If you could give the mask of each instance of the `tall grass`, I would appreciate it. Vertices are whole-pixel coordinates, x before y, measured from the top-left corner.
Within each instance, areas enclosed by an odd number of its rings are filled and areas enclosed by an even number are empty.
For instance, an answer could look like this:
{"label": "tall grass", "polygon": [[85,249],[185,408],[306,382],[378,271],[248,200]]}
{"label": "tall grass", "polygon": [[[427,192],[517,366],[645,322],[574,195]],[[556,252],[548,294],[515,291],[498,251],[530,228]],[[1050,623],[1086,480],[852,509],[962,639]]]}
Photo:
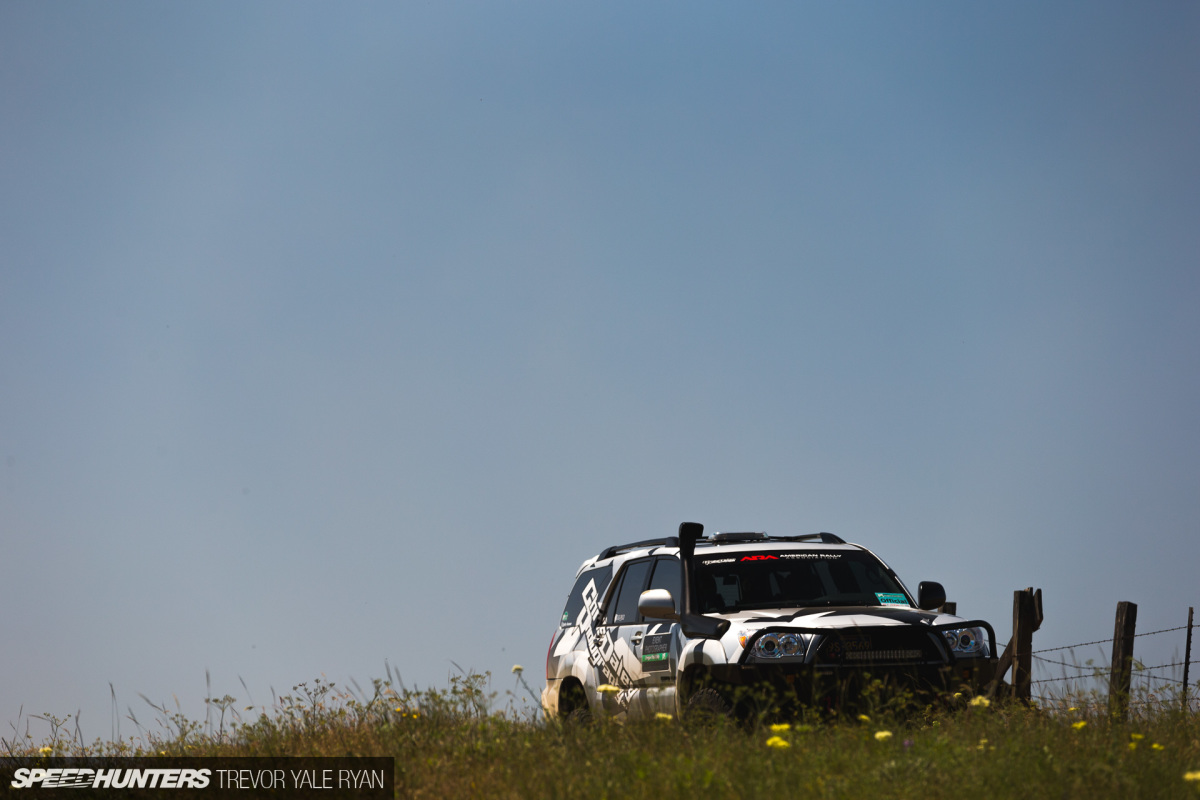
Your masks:
{"label": "tall grass", "polygon": [[1018,703],[969,704],[964,697],[951,707],[893,710],[885,703],[860,714],[822,720],[814,714],[786,723],[738,723],[720,720],[694,725],[670,717],[622,724],[602,718],[588,724],[566,725],[540,719],[518,673],[513,689],[502,694],[490,689],[490,676],[468,673],[453,677],[446,689],[407,690],[394,679],[373,681],[370,691],[344,689],[322,680],[300,685],[265,709],[238,708],[232,696],[210,700],[210,718],[199,724],[155,704],[157,728],[139,727],[138,739],[83,744],[67,721],[50,718],[51,735],[36,743],[27,733],[0,740],[5,755],[369,756],[395,757],[397,795],[402,797],[601,798],[646,797],[960,798],[965,797],[1200,798],[1200,716],[1171,704],[1136,705],[1128,721],[1116,721],[1095,703],[1072,705],[1068,696],[1052,708],[1028,707]]}

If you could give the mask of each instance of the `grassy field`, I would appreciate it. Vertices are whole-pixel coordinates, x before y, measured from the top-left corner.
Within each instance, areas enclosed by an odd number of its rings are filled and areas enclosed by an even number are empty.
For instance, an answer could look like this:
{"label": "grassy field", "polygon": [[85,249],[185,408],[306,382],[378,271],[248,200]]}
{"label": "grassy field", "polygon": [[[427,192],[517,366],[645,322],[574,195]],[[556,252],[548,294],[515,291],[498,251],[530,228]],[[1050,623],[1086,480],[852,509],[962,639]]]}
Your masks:
{"label": "grassy field", "polygon": [[499,695],[488,690],[489,677],[471,674],[453,679],[445,690],[396,690],[391,681],[375,681],[373,691],[346,691],[322,681],[300,685],[268,709],[238,708],[232,696],[210,700],[210,718],[201,724],[159,707],[155,732],[139,727],[139,738],[86,744],[72,738],[66,721],[48,717],[52,734],[40,742],[25,734],[1,741],[3,754],[83,755],[138,754],[205,756],[395,756],[398,797],[609,798],[639,797],[966,798],[1200,798],[1200,717],[1164,705],[1136,707],[1128,722],[1113,722],[1097,704],[1038,709],[1015,704],[958,701],[959,708],[893,714],[882,708],[834,720],[809,719],[775,724],[685,723],[670,717],[623,725],[604,720],[568,726],[540,721],[518,675],[513,691]]}

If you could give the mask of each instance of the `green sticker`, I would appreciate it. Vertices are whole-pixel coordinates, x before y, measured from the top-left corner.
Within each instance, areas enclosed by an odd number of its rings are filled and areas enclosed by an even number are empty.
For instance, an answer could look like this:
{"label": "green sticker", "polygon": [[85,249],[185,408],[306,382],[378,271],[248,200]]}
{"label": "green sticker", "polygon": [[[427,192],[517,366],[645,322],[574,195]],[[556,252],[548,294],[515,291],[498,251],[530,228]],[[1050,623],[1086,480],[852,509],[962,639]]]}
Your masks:
{"label": "green sticker", "polygon": [[880,605],[889,606],[909,606],[910,604],[905,595],[900,593],[884,593],[879,592],[875,593]]}
{"label": "green sticker", "polygon": [[642,658],[642,663],[649,662],[664,661],[668,659],[669,654],[665,652],[656,653],[644,654]]}

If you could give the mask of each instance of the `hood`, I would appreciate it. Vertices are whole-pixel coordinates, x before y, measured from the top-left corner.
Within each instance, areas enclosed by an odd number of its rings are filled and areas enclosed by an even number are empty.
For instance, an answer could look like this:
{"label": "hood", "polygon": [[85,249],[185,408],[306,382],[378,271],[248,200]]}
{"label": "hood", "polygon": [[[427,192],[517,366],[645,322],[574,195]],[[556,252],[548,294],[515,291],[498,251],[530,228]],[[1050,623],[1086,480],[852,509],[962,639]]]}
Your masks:
{"label": "hood", "polygon": [[719,615],[723,619],[731,621],[730,631],[733,635],[725,638],[723,642],[727,657],[731,664],[739,660],[746,637],[766,628],[781,629],[791,628],[800,629],[806,635],[818,634],[821,629],[832,631],[859,628],[922,628],[968,622],[960,617],[907,607],[847,606],[843,607],[758,610]]}
{"label": "hood", "polygon": [[801,628],[822,628],[835,629],[857,627],[888,626],[927,626],[951,624],[962,619],[955,616],[905,607],[889,607],[869,606],[853,607],[842,607],[756,610],[720,615],[743,628],[752,630],[783,625]]}

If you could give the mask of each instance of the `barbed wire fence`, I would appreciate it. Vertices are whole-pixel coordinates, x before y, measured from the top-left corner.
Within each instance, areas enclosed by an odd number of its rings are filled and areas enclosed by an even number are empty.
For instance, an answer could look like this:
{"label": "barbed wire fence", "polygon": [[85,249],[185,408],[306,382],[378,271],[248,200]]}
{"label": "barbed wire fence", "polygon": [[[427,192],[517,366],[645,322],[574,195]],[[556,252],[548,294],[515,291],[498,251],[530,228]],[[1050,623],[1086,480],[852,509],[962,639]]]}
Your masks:
{"label": "barbed wire fence", "polygon": [[[1129,602],[1118,605],[1117,630],[1112,639],[1102,639],[1033,650],[1029,654],[1040,671],[1059,671],[1060,675],[1029,680],[1030,687],[1037,690],[1029,696],[1043,707],[1091,713],[1101,710],[1123,714],[1127,708],[1137,713],[1168,710],[1177,707],[1185,712],[1200,711],[1200,680],[1190,686],[1189,670],[1193,665],[1200,665],[1200,659],[1192,660],[1191,655],[1194,610],[1190,608],[1186,625],[1139,633],[1133,630],[1137,607]],[[1175,633],[1186,631],[1183,660],[1148,666],[1132,657],[1134,639]],[[1112,646],[1112,666],[1103,666],[1090,658],[1081,664],[1073,655],[1079,648]],[[1126,610],[1121,607],[1132,607],[1133,615],[1122,632],[1123,615]],[[1107,659],[1101,650],[1102,661]],[[1159,674],[1169,670],[1172,674]]]}

